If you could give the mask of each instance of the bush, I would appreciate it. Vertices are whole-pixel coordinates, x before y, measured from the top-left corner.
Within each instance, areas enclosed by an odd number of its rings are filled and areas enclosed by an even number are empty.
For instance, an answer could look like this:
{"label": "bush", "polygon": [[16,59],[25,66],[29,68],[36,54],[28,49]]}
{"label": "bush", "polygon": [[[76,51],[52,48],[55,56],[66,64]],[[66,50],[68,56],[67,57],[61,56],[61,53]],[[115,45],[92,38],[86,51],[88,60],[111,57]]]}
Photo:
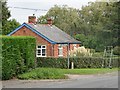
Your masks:
{"label": "bush", "polygon": [[120,47],[118,46],[116,46],[113,50],[113,54],[116,55],[120,55]]}
{"label": "bush", "polygon": [[[74,64],[74,68],[101,68],[103,63],[104,67],[108,67],[109,65],[109,60],[104,60],[103,58],[95,57],[80,57],[78,58],[71,58],[69,59],[70,61],[70,66],[68,67],[71,67],[71,62],[75,63]],[[68,59],[67,58],[37,58],[37,67],[42,67],[57,68],[67,68],[68,66],[67,61],[68,63]],[[118,67],[118,65],[120,62],[120,60],[116,58],[114,59],[112,59],[112,67]]]}
{"label": "bush", "polygon": [[82,47],[75,48],[72,50],[70,50],[70,57],[85,57],[92,56],[92,54],[96,51],[93,49],[85,48],[84,46],[80,46]]}
{"label": "bush", "polygon": [[24,74],[18,75],[18,78],[21,79],[63,79],[68,78],[63,74],[65,73],[62,73],[58,70],[60,69],[50,68],[38,68],[36,69],[35,69],[31,71]]}
{"label": "bush", "polygon": [[9,36],[11,37],[7,36],[3,36],[1,37],[0,38],[1,40],[2,38],[2,79],[7,80],[5,79],[9,79],[19,74],[19,73],[23,73],[27,71],[31,68],[34,68],[35,64],[34,59],[35,61],[35,48],[36,44],[35,46],[36,43],[35,38],[31,37],[21,37]]}
{"label": "bush", "polygon": [[67,59],[65,58],[54,58],[44,57],[46,58],[42,57],[44,58],[37,58],[37,67],[43,67],[56,68],[67,68]]}

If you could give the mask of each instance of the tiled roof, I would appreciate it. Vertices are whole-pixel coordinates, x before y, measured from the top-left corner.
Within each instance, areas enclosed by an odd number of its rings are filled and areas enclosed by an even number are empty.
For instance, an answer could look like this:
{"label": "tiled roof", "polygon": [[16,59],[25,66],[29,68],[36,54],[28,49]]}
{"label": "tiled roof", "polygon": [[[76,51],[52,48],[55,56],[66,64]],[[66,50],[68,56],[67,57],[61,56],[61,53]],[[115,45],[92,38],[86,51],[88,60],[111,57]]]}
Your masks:
{"label": "tiled roof", "polygon": [[[34,30],[33,31],[41,36],[47,40],[51,42],[57,43],[61,43],[65,44],[70,43],[76,44],[77,43],[81,43],[81,42],[76,40],[72,37],[60,29],[58,28],[54,25],[51,26],[47,24],[35,24],[37,25],[30,23],[24,23],[23,27],[25,25],[26,26],[30,29]],[[17,30],[14,31],[9,34],[10,35],[17,31]]]}
{"label": "tiled roof", "polygon": [[76,40],[72,37],[60,29],[58,28],[54,25],[51,26],[49,25],[35,24],[37,25],[31,24],[27,24],[45,36],[51,40],[58,43],[80,43],[80,42]]}

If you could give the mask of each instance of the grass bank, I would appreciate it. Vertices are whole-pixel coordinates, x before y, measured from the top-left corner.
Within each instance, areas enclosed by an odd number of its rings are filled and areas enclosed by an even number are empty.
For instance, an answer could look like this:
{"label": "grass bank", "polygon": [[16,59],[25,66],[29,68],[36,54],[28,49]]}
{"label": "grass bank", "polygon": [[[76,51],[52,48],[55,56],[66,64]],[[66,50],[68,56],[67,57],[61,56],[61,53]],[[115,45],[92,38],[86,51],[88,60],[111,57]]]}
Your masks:
{"label": "grass bank", "polygon": [[101,74],[115,71],[119,70],[116,68],[111,69],[107,68],[101,68],[97,69],[99,68],[96,69],[92,68],[94,69],[90,68],[92,69],[64,69],[50,68],[37,68],[29,72],[19,75],[18,76],[19,79],[63,79],[68,78],[64,75],[67,74],[77,74],[82,75],[97,74]]}

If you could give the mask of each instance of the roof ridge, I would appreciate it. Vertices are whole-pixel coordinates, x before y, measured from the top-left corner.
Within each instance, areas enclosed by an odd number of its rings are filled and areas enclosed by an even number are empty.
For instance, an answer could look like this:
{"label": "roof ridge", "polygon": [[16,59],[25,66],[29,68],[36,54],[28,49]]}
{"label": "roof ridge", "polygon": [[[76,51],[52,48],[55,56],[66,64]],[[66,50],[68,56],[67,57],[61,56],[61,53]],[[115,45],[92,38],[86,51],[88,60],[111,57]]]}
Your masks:
{"label": "roof ridge", "polygon": [[[30,23],[26,23],[24,22],[23,24],[7,35],[10,36],[24,26],[25,26],[32,31],[37,34],[41,37],[48,41],[49,42],[53,44],[60,43],[65,43],[63,44],[72,43],[74,44],[75,43],[81,43],[81,42],[75,39],[71,36],[65,32],[61,30],[61,29],[54,25],[50,26],[50,25],[43,24],[41,25],[42,24],[37,24],[35,25]],[[53,28],[50,28],[51,26]],[[48,27],[49,25],[50,27]],[[44,25],[44,28],[43,26]]]}
{"label": "roof ridge", "polygon": [[39,24],[38,27],[32,26],[34,29],[37,29],[37,31],[44,35],[45,36],[46,36],[52,40],[56,42],[60,42],[58,43],[63,42],[70,42],[77,43],[75,42],[80,43],[81,43],[81,42],[75,39],[71,36],[56,26],[54,25],[50,26],[54,28],[45,27],[41,27],[43,26]]}

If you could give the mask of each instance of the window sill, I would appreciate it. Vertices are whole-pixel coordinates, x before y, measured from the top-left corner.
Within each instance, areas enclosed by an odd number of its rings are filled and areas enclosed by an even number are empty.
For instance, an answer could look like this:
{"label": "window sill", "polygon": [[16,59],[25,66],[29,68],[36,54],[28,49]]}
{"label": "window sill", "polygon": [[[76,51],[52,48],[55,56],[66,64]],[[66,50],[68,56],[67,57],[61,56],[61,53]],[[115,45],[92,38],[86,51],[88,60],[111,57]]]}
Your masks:
{"label": "window sill", "polygon": [[63,55],[58,55],[59,57],[63,57]]}
{"label": "window sill", "polygon": [[48,57],[46,56],[35,56],[38,57]]}

